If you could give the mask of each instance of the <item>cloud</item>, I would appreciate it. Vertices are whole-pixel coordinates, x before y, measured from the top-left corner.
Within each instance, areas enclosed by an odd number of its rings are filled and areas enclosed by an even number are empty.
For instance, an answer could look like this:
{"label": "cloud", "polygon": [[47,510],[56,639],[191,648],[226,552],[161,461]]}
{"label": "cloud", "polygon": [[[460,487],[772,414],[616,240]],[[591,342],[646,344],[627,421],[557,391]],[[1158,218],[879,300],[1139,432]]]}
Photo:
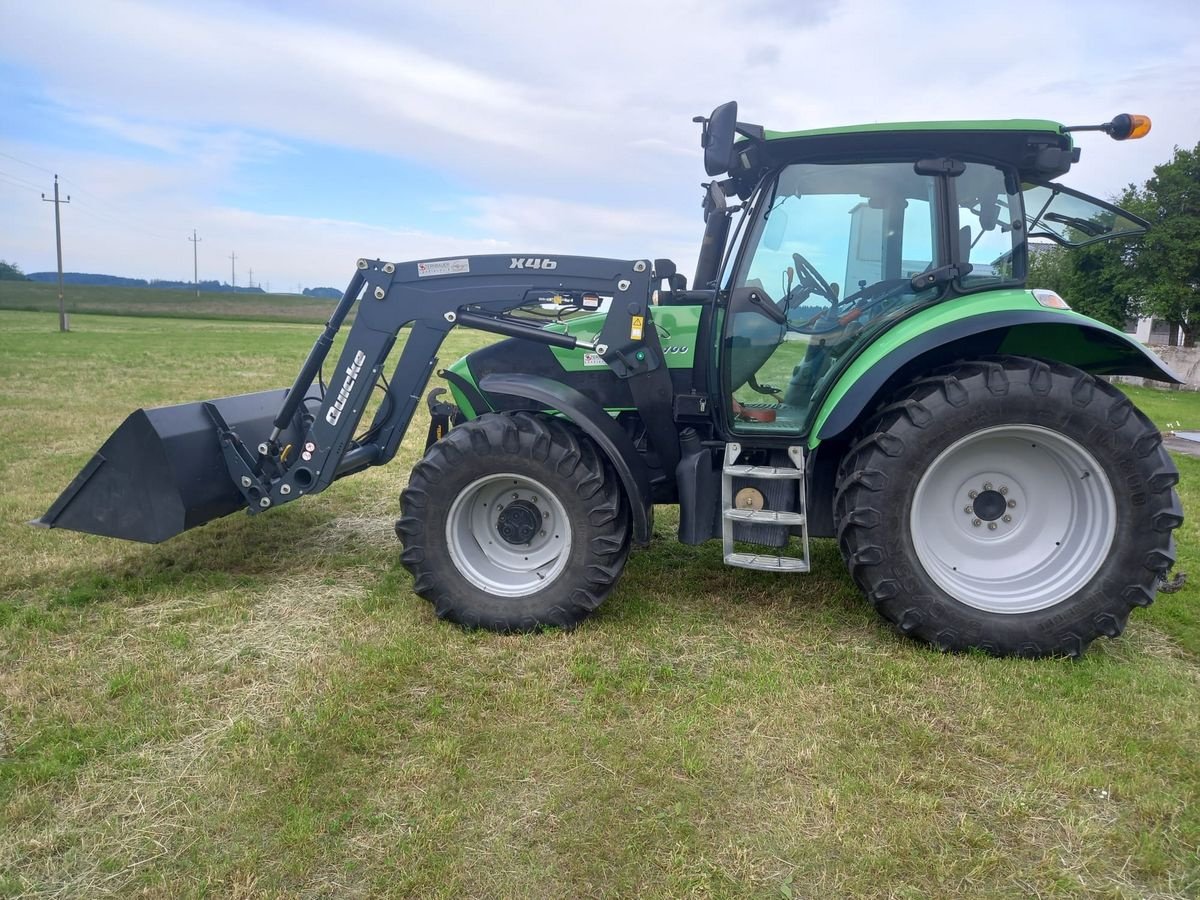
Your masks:
{"label": "cloud", "polygon": [[[1025,117],[1098,122],[1120,111],[1148,112],[1156,125],[1148,140],[1120,145],[1097,136],[1081,137],[1085,157],[1069,183],[1103,195],[1145,177],[1177,144],[1190,146],[1200,133],[1195,97],[1200,88],[1200,16],[1190,2],[1156,4],[1154,15],[1130,15],[1126,4],[1047,2],[1018,22],[1012,7],[931,2],[917,9],[901,0],[686,0],[569,5],[543,0],[513,5],[450,0],[424,5],[363,0],[332,4],[301,0],[285,8],[224,1],[184,6],[124,0],[94,5],[45,0],[6,6],[0,57],[24,81],[13,102],[38,99],[0,120],[0,150],[61,171],[94,196],[73,210],[72,252],[90,252],[104,270],[173,277],[177,253],[190,263],[190,245],[174,248],[166,238],[203,225],[211,241],[325,283],[361,254],[457,253],[476,246],[620,255],[674,255],[686,271],[699,243],[698,184],[704,179],[693,116],[736,97],[743,118],[780,129],[903,119]],[[45,211],[26,187],[6,183],[0,239],[29,268],[46,268]],[[403,190],[371,187],[380,157],[439,177],[455,196],[405,203]],[[339,160],[321,173],[320,191],[273,181],[272,167],[302,154],[320,158],[324,147]],[[361,222],[323,207],[339,187],[365,197]],[[46,54],[40,35],[54,33],[56,53]]]}

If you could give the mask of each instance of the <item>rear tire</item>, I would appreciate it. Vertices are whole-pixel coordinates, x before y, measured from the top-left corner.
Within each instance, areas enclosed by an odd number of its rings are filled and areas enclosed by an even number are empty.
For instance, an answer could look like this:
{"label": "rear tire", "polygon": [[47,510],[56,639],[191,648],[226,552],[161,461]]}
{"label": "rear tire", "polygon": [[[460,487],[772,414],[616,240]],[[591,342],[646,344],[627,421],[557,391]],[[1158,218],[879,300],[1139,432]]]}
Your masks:
{"label": "rear tire", "polygon": [[1153,425],[1119,390],[1072,367],[1012,356],[965,363],[913,382],[869,422],[843,463],[834,506],[840,547],[852,575],[878,611],[902,632],[946,650],[980,649],[998,655],[1079,655],[1097,636],[1117,637],[1125,627],[1131,609],[1152,603],[1159,580],[1175,562],[1173,531],[1184,519],[1174,488],[1179,476]]}
{"label": "rear tire", "polygon": [[629,550],[629,515],[622,490],[611,467],[589,438],[561,419],[529,413],[486,415],[451,429],[414,468],[401,500],[402,514],[395,529],[404,546],[401,559],[414,577],[414,591],[434,604],[438,616],[469,627],[508,632],[533,630],[542,626],[573,627],[593,611],[609,593],[622,572]]}

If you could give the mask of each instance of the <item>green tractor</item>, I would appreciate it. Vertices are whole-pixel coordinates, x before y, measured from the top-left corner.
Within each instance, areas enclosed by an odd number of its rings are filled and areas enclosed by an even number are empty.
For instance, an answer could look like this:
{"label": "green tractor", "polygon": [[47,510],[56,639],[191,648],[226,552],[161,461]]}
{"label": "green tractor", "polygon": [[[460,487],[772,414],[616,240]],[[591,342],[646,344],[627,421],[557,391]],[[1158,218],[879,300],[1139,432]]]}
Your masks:
{"label": "green tractor", "polygon": [[[1152,422],[1100,376],[1123,374],[1179,382],[1159,360],[1121,332],[1072,311],[1055,292],[1025,288],[1031,239],[1072,246],[1139,235],[1145,221],[1056,183],[1080,157],[1071,132],[1097,129],[1121,140],[1149,131],[1145,117],[1122,115],[1103,125],[1070,128],[1043,120],[920,122],[777,133],[739,121],[731,102],[700,119],[706,169],[704,238],[691,286],[669,260],[490,255],[396,263],[363,260],[291,388],[133,413],[38,523],[153,543],[240,508],[258,514],[393,458],[437,364],[435,354],[449,329],[466,326],[506,337],[440,371],[450,389],[430,392],[431,427],[425,455],[412,471],[396,528],[416,592],[433,603],[439,616],[468,626],[507,631],[573,626],[593,611],[617,583],[631,548],[649,542],[655,504],[678,504],[681,542],[721,540],[728,565],[788,574],[808,572],[810,537],[836,537],[852,576],[875,608],[901,632],[947,650],[976,648],[995,654],[1078,655],[1095,637],[1120,635],[1133,608],[1151,603],[1174,563],[1173,530],[1183,522],[1175,469]],[[357,312],[329,388],[318,375],[338,329],[352,308]],[[359,428],[375,386],[385,391],[370,425]],[[383,366],[403,332],[403,348],[388,381]]]}

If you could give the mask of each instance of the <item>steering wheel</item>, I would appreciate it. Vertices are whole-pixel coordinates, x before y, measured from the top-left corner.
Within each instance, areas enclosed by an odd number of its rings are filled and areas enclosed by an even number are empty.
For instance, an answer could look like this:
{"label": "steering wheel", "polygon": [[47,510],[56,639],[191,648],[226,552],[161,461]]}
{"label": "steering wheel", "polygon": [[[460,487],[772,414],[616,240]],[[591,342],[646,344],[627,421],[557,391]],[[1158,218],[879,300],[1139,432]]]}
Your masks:
{"label": "steering wheel", "polygon": [[838,303],[837,297],[830,285],[815,267],[804,257],[798,253],[793,253],[794,266],[797,274],[799,286],[823,297],[836,307]]}

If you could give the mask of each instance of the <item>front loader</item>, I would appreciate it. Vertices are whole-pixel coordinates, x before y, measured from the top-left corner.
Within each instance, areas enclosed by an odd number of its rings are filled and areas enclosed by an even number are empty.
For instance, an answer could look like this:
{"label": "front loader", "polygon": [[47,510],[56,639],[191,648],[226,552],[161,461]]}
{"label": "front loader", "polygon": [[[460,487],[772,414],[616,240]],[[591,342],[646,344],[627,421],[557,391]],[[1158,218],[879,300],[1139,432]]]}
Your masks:
{"label": "front loader", "polygon": [[[464,326],[505,337],[449,365],[427,400],[432,420],[425,456],[411,472],[396,528],[416,591],[453,622],[500,631],[573,626],[598,606],[618,580],[631,547],[648,544],[655,504],[678,504],[681,542],[721,541],[729,565],[781,573],[808,572],[810,537],[835,537],[854,579],[878,611],[900,631],[947,650],[975,648],[1002,655],[1078,655],[1095,637],[1120,635],[1133,608],[1149,604],[1175,561],[1172,533],[1183,521],[1175,468],[1151,422],[1101,376],[1125,374],[1178,383],[1159,360],[1121,332],[1071,310],[1059,295],[1024,285],[1032,238],[1070,246],[1141,234],[1145,221],[1056,183],[1080,157],[1071,133],[1099,129],[1118,139],[1142,136],[1150,122],[1137,115],[1074,129],[1043,120],[902,123],[786,133],[739,122],[732,102],[701,121],[706,171],[704,236],[692,286],[669,260],[487,255],[399,263],[362,261],[291,388],[134,413],[121,425],[37,524],[154,543],[242,508],[255,515],[327,488],[334,480],[391,461],[437,367],[437,351],[449,330]],[[318,375],[349,312],[356,313],[328,387]],[[385,390],[370,425],[359,429],[375,388]],[[384,370],[402,334],[402,348],[388,378]]]}

